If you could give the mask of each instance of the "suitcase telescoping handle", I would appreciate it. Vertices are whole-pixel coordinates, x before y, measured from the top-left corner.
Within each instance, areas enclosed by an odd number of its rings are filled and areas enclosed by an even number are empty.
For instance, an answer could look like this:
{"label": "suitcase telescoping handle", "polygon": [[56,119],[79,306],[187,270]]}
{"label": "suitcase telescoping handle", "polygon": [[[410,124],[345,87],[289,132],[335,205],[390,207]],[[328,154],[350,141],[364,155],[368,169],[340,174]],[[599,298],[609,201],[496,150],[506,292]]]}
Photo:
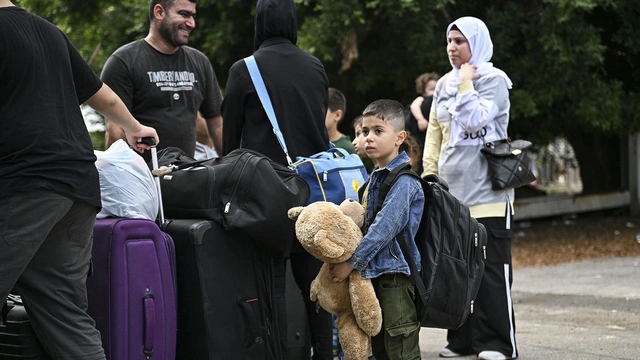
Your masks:
{"label": "suitcase telescoping handle", "polygon": [[[153,170],[157,170],[159,166],[155,138],[151,137],[143,137],[138,140],[138,142],[146,144],[151,147],[151,154]],[[159,221],[161,222],[158,224],[162,227],[165,221],[164,216],[161,190],[160,177],[154,175],[159,203]]]}

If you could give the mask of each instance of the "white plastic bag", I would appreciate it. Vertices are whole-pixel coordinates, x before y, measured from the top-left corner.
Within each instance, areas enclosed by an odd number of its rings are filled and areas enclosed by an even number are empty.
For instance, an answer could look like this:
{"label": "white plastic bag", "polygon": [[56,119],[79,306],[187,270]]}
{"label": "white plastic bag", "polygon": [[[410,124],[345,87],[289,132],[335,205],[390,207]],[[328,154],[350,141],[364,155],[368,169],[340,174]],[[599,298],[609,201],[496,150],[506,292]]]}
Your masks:
{"label": "white plastic bag", "polygon": [[155,220],[158,214],[159,204],[158,194],[153,176],[143,158],[130,148],[127,143],[122,140],[117,140],[105,151],[94,151],[97,157],[96,166],[99,173],[102,204],[102,209],[96,218],[117,217]]}

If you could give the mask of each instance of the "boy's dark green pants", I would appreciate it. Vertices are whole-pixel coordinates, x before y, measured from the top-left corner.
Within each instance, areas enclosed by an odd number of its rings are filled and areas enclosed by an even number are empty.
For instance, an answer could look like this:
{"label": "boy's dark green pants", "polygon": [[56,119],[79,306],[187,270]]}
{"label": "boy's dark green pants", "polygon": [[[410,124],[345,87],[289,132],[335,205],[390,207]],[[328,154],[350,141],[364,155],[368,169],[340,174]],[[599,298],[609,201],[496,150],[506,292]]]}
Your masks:
{"label": "boy's dark green pants", "polygon": [[420,359],[419,339],[420,327],[414,302],[415,296],[415,289],[407,275],[401,274],[386,274],[371,280],[382,309],[383,322],[381,332],[372,338],[372,344],[373,354],[376,360],[413,360]]}

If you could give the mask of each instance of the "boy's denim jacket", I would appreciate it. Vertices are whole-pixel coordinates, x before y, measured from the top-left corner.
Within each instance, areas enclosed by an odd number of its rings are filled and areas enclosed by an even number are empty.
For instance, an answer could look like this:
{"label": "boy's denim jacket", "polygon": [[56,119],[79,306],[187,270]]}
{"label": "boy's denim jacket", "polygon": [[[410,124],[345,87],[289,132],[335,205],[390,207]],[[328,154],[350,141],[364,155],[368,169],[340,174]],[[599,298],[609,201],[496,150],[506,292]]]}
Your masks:
{"label": "boy's denim jacket", "polygon": [[380,211],[374,218],[380,188],[388,172],[398,166],[404,166],[410,159],[404,151],[397,156],[386,167],[374,170],[369,179],[368,189],[365,193],[366,208],[365,219],[365,229],[368,229],[362,241],[357,248],[354,255],[346,262],[355,269],[361,271],[362,278],[376,278],[384,274],[402,273],[407,275],[411,274],[409,266],[403,255],[399,244],[396,235],[403,231],[411,253],[420,271],[420,255],[413,239],[417,233],[423,212],[425,199],[422,187],[416,178],[406,175],[399,177],[388,192]]}

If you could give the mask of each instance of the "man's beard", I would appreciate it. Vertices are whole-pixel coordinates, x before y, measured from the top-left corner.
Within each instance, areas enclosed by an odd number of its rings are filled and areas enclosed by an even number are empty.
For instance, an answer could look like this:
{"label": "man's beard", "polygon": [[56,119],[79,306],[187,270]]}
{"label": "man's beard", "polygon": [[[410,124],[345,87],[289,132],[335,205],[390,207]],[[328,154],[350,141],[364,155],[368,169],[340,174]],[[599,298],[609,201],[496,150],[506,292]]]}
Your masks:
{"label": "man's beard", "polygon": [[188,40],[182,40],[179,34],[179,29],[166,21],[162,21],[159,26],[158,31],[163,40],[168,44],[174,47],[179,47],[188,44]]}

